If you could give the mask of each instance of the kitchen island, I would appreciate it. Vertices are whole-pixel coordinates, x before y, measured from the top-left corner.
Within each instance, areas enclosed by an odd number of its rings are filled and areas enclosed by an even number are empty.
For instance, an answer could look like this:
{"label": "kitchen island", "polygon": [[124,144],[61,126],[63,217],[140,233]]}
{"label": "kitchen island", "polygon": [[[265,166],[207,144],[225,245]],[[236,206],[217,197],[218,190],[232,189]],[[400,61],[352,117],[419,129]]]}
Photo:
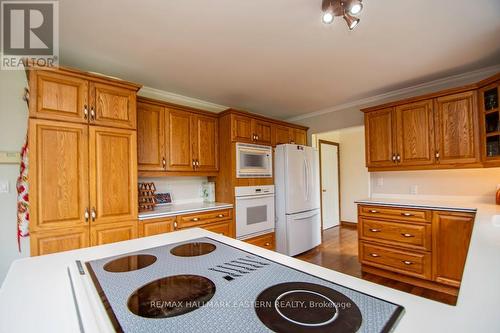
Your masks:
{"label": "kitchen island", "polygon": [[500,208],[493,205],[474,205],[477,210],[476,219],[458,301],[456,306],[450,306],[405,293],[324,268],[242,242],[197,228],[112,244],[39,257],[20,259],[13,263],[0,291],[0,332],[79,332],[79,322],[67,268],[77,260],[88,261],[203,237],[209,237],[215,240],[335,283],[385,300],[405,307],[405,312],[394,332],[500,332],[498,309],[500,305],[500,228]]}

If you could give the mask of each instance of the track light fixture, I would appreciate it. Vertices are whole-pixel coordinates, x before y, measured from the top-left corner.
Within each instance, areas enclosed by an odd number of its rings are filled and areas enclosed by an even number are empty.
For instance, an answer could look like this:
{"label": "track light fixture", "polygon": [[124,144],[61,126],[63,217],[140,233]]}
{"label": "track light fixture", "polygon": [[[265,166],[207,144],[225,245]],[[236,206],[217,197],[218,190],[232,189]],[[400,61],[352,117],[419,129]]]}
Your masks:
{"label": "track light fixture", "polygon": [[363,10],[362,0],[323,0],[322,5],[322,22],[325,24],[329,24],[333,22],[335,16],[343,17],[347,24],[349,30],[353,30],[357,26],[361,19],[354,17],[359,14]]}

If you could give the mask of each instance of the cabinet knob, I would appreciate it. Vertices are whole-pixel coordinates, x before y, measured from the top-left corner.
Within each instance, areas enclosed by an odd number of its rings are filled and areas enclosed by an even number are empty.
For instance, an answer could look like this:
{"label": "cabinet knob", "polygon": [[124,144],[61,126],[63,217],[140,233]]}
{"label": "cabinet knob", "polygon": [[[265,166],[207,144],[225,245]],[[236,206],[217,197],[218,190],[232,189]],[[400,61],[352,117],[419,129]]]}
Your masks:
{"label": "cabinet knob", "polygon": [[200,218],[196,217],[194,218],[192,218],[191,221],[196,222],[200,220]]}
{"label": "cabinet knob", "polygon": [[218,218],[222,218],[225,216],[222,214],[218,214],[217,216]]}
{"label": "cabinet knob", "polygon": [[413,263],[413,262],[405,260],[403,261],[402,262],[406,265],[412,265]]}
{"label": "cabinet knob", "polygon": [[90,209],[86,208],[85,207],[84,216],[85,223],[88,223],[90,215],[89,214],[89,210]]}
{"label": "cabinet knob", "polygon": [[177,229],[178,225],[177,222],[174,222],[174,229]]}
{"label": "cabinet knob", "polygon": [[415,237],[414,235],[407,233],[402,233],[401,235],[404,237],[408,238]]}
{"label": "cabinet knob", "polygon": [[194,159],[193,158],[192,163],[193,168],[195,168],[196,164]]}
{"label": "cabinet knob", "polygon": [[438,159],[439,161],[440,155],[439,151],[436,151],[435,155],[436,159]]}
{"label": "cabinet knob", "polygon": [[401,157],[398,153],[396,156],[397,163],[398,162],[402,161],[401,160]]}
{"label": "cabinet knob", "polygon": [[94,221],[95,221],[96,217],[96,211],[95,207],[92,207],[91,212],[91,220]]}
{"label": "cabinet knob", "polygon": [[379,232],[382,230],[380,229],[371,228],[370,230],[369,228],[369,231],[373,232],[377,233],[375,232]]}
{"label": "cabinet knob", "polygon": [[371,253],[370,256],[373,257],[379,257],[381,256],[375,253]]}
{"label": "cabinet knob", "polygon": [[392,160],[395,164],[396,162],[396,156],[394,153],[392,156]]}
{"label": "cabinet knob", "polygon": [[266,242],[265,245],[267,247],[269,247],[271,244],[268,242]]}
{"label": "cabinet knob", "polygon": [[410,213],[401,213],[402,216],[409,217],[414,216],[414,214]]}
{"label": "cabinet knob", "polygon": [[379,213],[379,211],[375,210],[369,210],[370,213]]}
{"label": "cabinet knob", "polygon": [[88,118],[88,108],[86,104],[84,106],[83,115],[85,120],[89,119]]}
{"label": "cabinet knob", "polygon": [[90,109],[90,120],[93,121],[95,120],[96,116],[96,115],[93,105]]}
{"label": "cabinet knob", "polygon": [[163,156],[162,161],[162,165],[164,169],[166,166],[166,160]]}

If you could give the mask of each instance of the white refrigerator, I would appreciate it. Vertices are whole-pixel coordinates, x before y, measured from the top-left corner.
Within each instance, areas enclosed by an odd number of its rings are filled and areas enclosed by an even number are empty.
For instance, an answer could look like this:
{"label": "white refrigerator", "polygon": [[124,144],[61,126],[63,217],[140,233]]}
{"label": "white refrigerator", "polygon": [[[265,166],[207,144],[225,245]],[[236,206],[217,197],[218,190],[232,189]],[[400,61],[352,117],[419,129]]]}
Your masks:
{"label": "white refrigerator", "polygon": [[275,229],[276,235],[276,250],[281,253],[292,256],[299,254],[318,246],[321,242],[321,222],[319,168],[319,155],[317,150],[311,147],[293,144],[285,144],[276,146],[275,159],[275,197],[276,225]]}

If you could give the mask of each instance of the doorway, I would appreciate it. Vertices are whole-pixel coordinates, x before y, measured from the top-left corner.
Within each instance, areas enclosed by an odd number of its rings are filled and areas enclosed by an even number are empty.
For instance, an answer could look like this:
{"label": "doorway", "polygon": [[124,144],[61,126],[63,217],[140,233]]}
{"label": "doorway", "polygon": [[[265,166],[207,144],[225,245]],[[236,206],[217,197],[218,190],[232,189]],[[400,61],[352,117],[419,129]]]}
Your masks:
{"label": "doorway", "polygon": [[318,142],[320,159],[320,173],[321,195],[322,230],[328,229],[340,225],[340,156],[339,145],[338,143],[325,140],[319,140]]}

